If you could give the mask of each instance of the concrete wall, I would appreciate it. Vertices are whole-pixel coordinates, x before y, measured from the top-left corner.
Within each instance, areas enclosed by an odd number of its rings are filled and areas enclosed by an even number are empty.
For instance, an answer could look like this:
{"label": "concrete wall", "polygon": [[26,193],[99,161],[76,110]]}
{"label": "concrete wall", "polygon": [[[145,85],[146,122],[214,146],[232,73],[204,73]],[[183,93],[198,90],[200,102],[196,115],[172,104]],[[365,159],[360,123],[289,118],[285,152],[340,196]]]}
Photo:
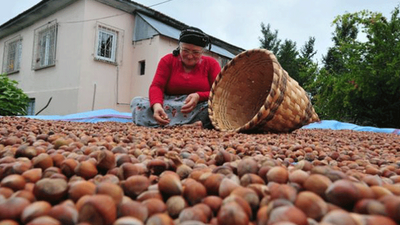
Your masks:
{"label": "concrete wall", "polygon": [[[78,112],[76,103],[78,98],[80,67],[80,63],[82,39],[82,24],[78,23],[73,26],[65,23],[69,21],[84,20],[83,5],[86,1],[79,1],[65,9],[37,22],[31,26],[9,36],[1,39],[0,45],[1,53],[4,51],[4,42],[18,35],[22,36],[22,44],[21,67],[19,72],[9,75],[10,79],[18,80],[20,86],[28,96],[35,99],[35,113],[45,106],[51,96],[53,100],[48,107],[40,114],[66,114]],[[32,70],[32,65],[34,38],[34,33],[36,29],[46,24],[55,19],[59,24],[58,28],[56,54],[56,66],[37,70]],[[0,59],[3,63],[3,54],[0,54]]]}
{"label": "concrete wall", "polygon": [[[22,36],[22,55],[20,72],[9,75],[10,79],[18,80],[20,86],[31,98],[35,98],[35,113],[42,109],[52,96],[52,103],[39,115],[63,115],[93,110],[110,108],[123,112],[130,112],[129,104],[132,98],[136,96],[148,97],[148,90],[155,73],[159,61],[164,55],[169,53],[177,47],[177,41],[163,36],[154,36],[153,38],[132,43],[135,20],[134,15],[114,8],[92,0],[81,0],[37,22],[31,26],[0,40],[0,62],[3,62],[4,43],[18,35]],[[55,66],[36,70],[32,70],[32,61],[35,29],[53,20],[57,20],[58,26]],[[109,63],[95,59],[97,29],[99,25],[118,31],[117,63]],[[145,75],[139,75],[139,63],[143,59],[146,63]],[[219,55],[212,55],[216,59],[220,61]]]}

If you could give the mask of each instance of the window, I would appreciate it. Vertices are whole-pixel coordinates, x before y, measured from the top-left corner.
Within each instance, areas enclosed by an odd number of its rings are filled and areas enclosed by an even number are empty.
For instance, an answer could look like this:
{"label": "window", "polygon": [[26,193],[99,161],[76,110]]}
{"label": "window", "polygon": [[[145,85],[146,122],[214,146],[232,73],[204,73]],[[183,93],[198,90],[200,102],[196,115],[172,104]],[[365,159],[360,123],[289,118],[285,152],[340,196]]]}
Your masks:
{"label": "window", "polygon": [[141,60],[143,61],[139,61],[139,75],[144,75],[145,73],[145,60]]}
{"label": "window", "polygon": [[57,28],[57,21],[52,21],[47,24],[43,26],[36,29],[35,31],[34,46],[33,68],[34,70],[55,65],[56,53]]}
{"label": "window", "polygon": [[28,116],[33,115],[35,115],[35,98],[31,98],[29,101],[27,108],[27,114]]}
{"label": "window", "polygon": [[22,37],[18,36],[14,38],[5,42],[4,56],[3,59],[3,68],[2,72],[7,74],[11,73],[18,72],[20,68],[21,59],[22,45]]}
{"label": "window", "polygon": [[98,28],[97,36],[96,55],[96,59],[103,60],[109,62],[115,63],[116,61],[117,40],[118,36],[118,32],[115,30],[107,28],[103,26],[99,25]]}

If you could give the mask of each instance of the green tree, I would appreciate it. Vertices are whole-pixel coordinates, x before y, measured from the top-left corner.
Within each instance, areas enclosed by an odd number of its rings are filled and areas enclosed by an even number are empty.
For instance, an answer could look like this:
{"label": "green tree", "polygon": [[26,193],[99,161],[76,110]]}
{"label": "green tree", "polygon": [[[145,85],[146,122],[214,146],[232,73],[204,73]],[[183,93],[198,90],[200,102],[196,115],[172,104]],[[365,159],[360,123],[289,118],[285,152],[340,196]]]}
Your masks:
{"label": "green tree", "polygon": [[[260,43],[260,47],[267,49],[273,52],[283,69],[287,71],[291,78],[295,79],[304,89],[313,88],[309,84],[315,80],[316,74],[318,71],[318,63],[313,62],[313,58],[316,53],[314,49],[315,39],[314,37],[310,37],[309,39],[301,49],[301,53],[297,49],[296,42],[287,39],[282,43],[278,36],[278,32],[276,29],[273,33],[270,24],[265,25],[264,23],[261,23],[262,38],[259,38]],[[310,90],[305,90],[310,92]]]}
{"label": "green tree", "polygon": [[29,102],[29,98],[21,89],[17,87],[18,83],[17,81],[9,79],[6,74],[0,74],[0,115],[5,116],[26,115],[26,110]]}
{"label": "green tree", "polygon": [[264,23],[261,23],[261,31],[263,36],[258,38],[261,43],[261,46],[259,47],[266,49],[270,51],[275,55],[279,53],[280,47],[280,39],[278,39],[278,32],[276,29],[273,33],[271,30],[270,25],[269,23],[266,27]]}
{"label": "green tree", "polygon": [[314,95],[315,90],[310,89],[310,85],[314,82],[318,72],[318,64],[312,60],[316,53],[315,48],[314,50],[315,39],[314,37],[310,37],[309,39],[300,50],[300,52],[298,60],[298,75],[297,79],[298,83],[312,95]]}
{"label": "green tree", "polygon": [[297,82],[299,79],[299,72],[298,74],[299,69],[299,65],[298,54],[299,54],[296,47],[296,43],[290,40],[285,40],[280,46],[280,48],[277,55],[276,56],[278,61],[284,69],[289,74],[291,78],[295,79]]}
{"label": "green tree", "polygon": [[[334,45],[328,52],[324,59],[325,66],[319,73],[316,81],[312,87],[320,92],[315,96],[316,104],[316,109],[321,118],[326,118],[342,120],[364,125],[369,125],[381,127],[400,127],[400,40],[400,27],[399,8],[396,6],[389,21],[379,13],[365,11],[339,16],[334,20],[335,30],[333,39]],[[357,38],[360,31],[364,34],[365,38]]]}

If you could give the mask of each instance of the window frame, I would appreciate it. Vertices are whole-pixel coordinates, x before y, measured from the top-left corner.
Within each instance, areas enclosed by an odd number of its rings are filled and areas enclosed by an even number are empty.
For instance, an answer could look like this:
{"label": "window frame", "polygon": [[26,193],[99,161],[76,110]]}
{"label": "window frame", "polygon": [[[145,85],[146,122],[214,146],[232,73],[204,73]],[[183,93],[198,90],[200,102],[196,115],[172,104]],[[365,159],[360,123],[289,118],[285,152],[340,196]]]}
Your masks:
{"label": "window frame", "polygon": [[139,66],[139,74],[140,76],[144,76],[146,72],[146,62],[145,60],[141,60],[137,63],[139,64],[138,68]]}
{"label": "window frame", "polygon": [[57,37],[58,31],[58,25],[56,20],[53,20],[44,25],[40,27],[35,29],[34,34],[33,56],[32,59],[32,69],[37,70],[49,67],[55,66],[56,62]]}
{"label": "window frame", "polygon": [[[97,25],[96,36],[95,55],[95,59],[101,61],[103,61],[115,64],[117,61],[118,42],[119,40],[119,31],[117,30],[104,25],[99,24]],[[99,49],[101,45],[101,39],[100,34],[104,35],[108,35],[112,37],[111,49],[110,53],[110,57],[106,57],[98,54],[102,51]]]}
{"label": "window frame", "polygon": [[[4,43],[3,62],[2,74],[3,73],[10,74],[19,72],[21,67],[22,47],[22,38],[19,34],[18,36],[12,38],[8,40]],[[10,49],[12,44],[16,43],[13,59],[11,59],[10,54],[11,53]],[[8,68],[9,68],[11,64],[10,62],[11,60],[15,61],[12,63],[13,67],[10,71]]]}

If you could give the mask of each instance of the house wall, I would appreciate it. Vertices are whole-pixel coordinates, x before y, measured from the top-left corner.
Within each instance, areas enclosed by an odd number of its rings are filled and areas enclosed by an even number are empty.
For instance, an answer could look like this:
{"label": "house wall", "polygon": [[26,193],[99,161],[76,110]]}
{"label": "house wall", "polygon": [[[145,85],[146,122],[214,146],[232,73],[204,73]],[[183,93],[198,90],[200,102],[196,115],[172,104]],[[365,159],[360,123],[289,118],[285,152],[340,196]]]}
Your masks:
{"label": "house wall", "polygon": [[[84,1],[78,1],[69,7],[35,23],[31,26],[0,40],[0,46],[2,53],[4,50],[4,42],[18,35],[22,37],[21,67],[19,72],[9,75],[10,78],[19,82],[19,87],[31,98],[35,98],[35,113],[42,109],[52,96],[52,100],[49,105],[40,115],[68,114],[77,112],[77,107],[76,103],[78,98],[79,83],[82,30],[82,24],[77,24],[73,27],[65,22],[79,20],[83,20],[83,7]],[[56,66],[37,70],[32,70],[32,65],[34,38],[34,33],[36,29],[55,19],[59,22],[57,38],[56,59]],[[0,59],[3,63],[3,54],[0,54]]]}
{"label": "house wall", "polygon": [[[144,97],[148,97],[148,93],[149,87],[152,81],[158,65],[159,60],[164,56],[169,53],[170,53],[177,47],[178,43],[177,41],[163,36],[157,35],[150,39],[139,41],[134,44],[134,50],[133,63],[135,67],[132,74],[132,87],[130,95],[133,97],[139,96]],[[145,59],[146,65],[145,75],[139,75],[139,62]]]}
{"label": "house wall", "polygon": [[[77,110],[80,112],[100,109],[111,108],[121,111],[129,112],[131,76],[134,67],[131,62],[134,54],[133,50],[132,39],[134,24],[134,16],[130,14],[100,3],[96,1],[85,0],[85,20],[89,20],[83,24],[83,28],[81,70],[79,96]],[[118,31],[117,63],[113,64],[95,59],[95,51],[97,32],[97,27],[99,24]],[[102,17],[108,17],[110,18],[98,19]]]}
{"label": "house wall", "polygon": [[[39,115],[63,115],[94,110],[110,108],[123,112],[130,112],[129,104],[132,98],[138,96],[147,97],[149,87],[154,76],[159,60],[165,55],[172,52],[177,46],[177,40],[158,35],[153,38],[132,43],[135,20],[134,15],[92,0],[82,0],[76,2],[44,19],[37,22],[31,26],[0,40],[0,62],[3,62],[4,43],[18,35],[23,38],[22,43],[21,69],[18,73],[10,74],[9,78],[19,81],[19,86],[30,97],[35,99],[35,113],[42,109],[51,97],[51,104]],[[35,29],[56,19],[58,26],[55,66],[37,70],[32,70],[32,61]],[[99,24],[118,31],[118,38],[117,61],[113,64],[95,59],[97,28]],[[143,59],[146,63],[145,75],[139,75],[139,63]],[[213,54],[216,59],[221,63],[219,55]]]}

